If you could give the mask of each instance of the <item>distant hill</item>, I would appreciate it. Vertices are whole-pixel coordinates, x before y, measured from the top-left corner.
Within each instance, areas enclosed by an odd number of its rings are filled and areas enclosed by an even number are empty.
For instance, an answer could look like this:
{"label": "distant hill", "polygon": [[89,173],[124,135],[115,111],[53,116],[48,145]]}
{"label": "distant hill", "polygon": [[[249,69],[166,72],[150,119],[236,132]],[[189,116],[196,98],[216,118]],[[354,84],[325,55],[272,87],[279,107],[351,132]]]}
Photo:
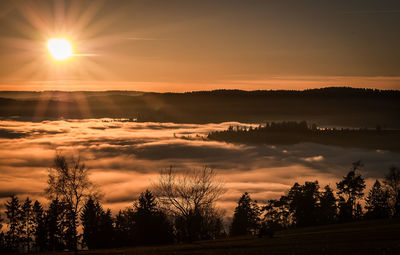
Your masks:
{"label": "distant hill", "polygon": [[283,90],[256,91],[226,90],[203,91],[182,93],[162,93],[127,91],[79,92],[63,92],[57,91],[35,92],[0,92],[0,118],[15,118],[21,120],[33,120],[38,121],[47,119],[70,118],[99,118],[103,117],[116,118],[129,118],[141,121],[173,122],[182,123],[201,123],[234,121],[254,123],[269,121],[294,120],[305,120],[322,125],[372,127],[376,126],[400,128],[400,90],[382,90],[332,87],[332,88],[313,89],[301,91]]}

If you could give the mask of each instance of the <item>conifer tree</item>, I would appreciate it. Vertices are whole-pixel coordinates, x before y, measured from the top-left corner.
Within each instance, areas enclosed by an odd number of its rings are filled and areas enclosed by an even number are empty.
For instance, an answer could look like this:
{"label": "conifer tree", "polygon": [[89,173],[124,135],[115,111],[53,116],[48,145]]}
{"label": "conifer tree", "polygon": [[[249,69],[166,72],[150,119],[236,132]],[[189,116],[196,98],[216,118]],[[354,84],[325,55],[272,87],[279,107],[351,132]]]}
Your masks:
{"label": "conifer tree", "polygon": [[332,190],[328,184],[326,187],[325,185],[324,191],[320,197],[320,223],[325,224],[329,224],[334,222],[336,218],[337,214],[337,210],[336,199]]}
{"label": "conifer tree", "polygon": [[112,216],[110,210],[104,211],[99,201],[95,201],[93,198],[89,198],[83,207],[80,219],[81,219],[83,230],[83,243],[90,249],[104,248],[111,247],[113,242],[113,231],[114,233]]}
{"label": "conifer tree", "polygon": [[297,226],[309,226],[317,224],[319,216],[320,211],[318,207],[318,201],[320,196],[319,189],[318,181],[313,182],[305,182],[304,186],[297,183],[290,189],[287,197],[290,211],[293,215],[294,220]]}
{"label": "conifer tree", "polygon": [[65,247],[63,240],[64,226],[64,217],[65,213],[64,206],[58,199],[54,199],[49,206],[48,210],[46,211],[46,215],[45,222],[47,230],[48,236],[48,241],[49,249],[54,251],[57,250],[64,249]]}
{"label": "conifer tree", "polygon": [[47,240],[47,234],[44,215],[44,211],[42,206],[39,201],[36,200],[34,204],[32,209],[33,213],[34,225],[35,228],[34,233],[35,244],[36,248],[40,251],[44,251],[47,247],[46,248]]}
{"label": "conifer tree", "polygon": [[172,230],[172,226],[168,220],[167,216],[158,206],[156,199],[150,191],[146,190],[145,192],[141,193],[137,203],[134,205],[135,209],[134,217],[135,227],[135,237],[136,241],[140,244],[159,244],[172,242],[173,238]]}
{"label": "conifer tree", "polygon": [[252,234],[256,234],[259,226],[260,218],[259,219],[260,214],[260,210],[256,202],[253,202],[249,194],[245,192],[238,201],[238,205],[235,209],[232,222],[230,229],[230,233],[232,236],[241,235]]}
{"label": "conifer tree", "polygon": [[4,252],[4,254],[6,250],[5,243],[4,234],[2,230],[3,225],[3,221],[4,221],[0,213],[0,252]]}
{"label": "conifer tree", "polygon": [[22,230],[22,237],[25,244],[26,250],[29,253],[31,250],[35,228],[34,230],[34,218],[32,205],[32,201],[27,197],[23,205],[22,206],[21,212]]}
{"label": "conifer tree", "polygon": [[391,214],[390,210],[389,199],[389,194],[388,190],[384,190],[381,184],[377,179],[370,191],[366,199],[366,204],[365,208],[367,209],[366,217],[374,219],[384,218],[388,218]]}
{"label": "conifer tree", "polygon": [[21,206],[19,201],[17,197],[13,195],[10,197],[10,201],[7,201],[5,205],[6,207],[6,212],[8,227],[9,229],[6,234],[6,244],[8,249],[12,251],[18,250],[17,249],[21,240],[22,229]]}

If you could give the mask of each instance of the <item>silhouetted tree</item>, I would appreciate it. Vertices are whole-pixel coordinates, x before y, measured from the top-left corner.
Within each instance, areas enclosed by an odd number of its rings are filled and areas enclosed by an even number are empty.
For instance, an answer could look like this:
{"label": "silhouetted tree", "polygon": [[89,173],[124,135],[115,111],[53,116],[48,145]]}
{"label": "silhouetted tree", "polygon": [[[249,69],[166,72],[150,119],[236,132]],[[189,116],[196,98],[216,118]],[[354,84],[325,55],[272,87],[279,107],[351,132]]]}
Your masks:
{"label": "silhouetted tree", "polygon": [[100,231],[100,239],[102,243],[99,248],[109,248],[114,246],[115,244],[114,231],[115,233],[114,226],[114,220],[110,209],[108,209],[102,214],[101,218]]}
{"label": "silhouetted tree", "polygon": [[291,213],[293,213],[294,220],[297,226],[309,226],[314,225],[318,223],[319,212],[318,203],[320,194],[319,189],[318,181],[313,182],[306,182],[303,186],[296,183],[293,186],[289,191],[288,196],[288,202]]}
{"label": "silhouetted tree", "polygon": [[100,219],[102,212],[101,208],[95,202],[92,198],[89,198],[83,207],[81,215],[81,219],[83,230],[83,243],[90,249],[98,248],[98,242],[97,238],[99,234],[100,227],[99,226]]}
{"label": "silhouetted tree", "polygon": [[350,202],[352,201],[346,201],[343,197],[339,197],[338,206],[338,211],[339,209],[338,216],[338,220],[342,222],[352,221],[354,217],[352,216],[354,215],[353,210],[353,206]]}
{"label": "silhouetted tree", "polygon": [[365,208],[367,209],[366,216],[368,218],[377,219],[384,218],[388,218],[391,214],[389,202],[389,193],[388,191],[383,189],[381,183],[377,180],[376,180],[368,195],[366,200],[366,204]]}
{"label": "silhouetted tree", "polygon": [[200,171],[194,171],[178,174],[172,171],[172,167],[167,171],[161,172],[159,182],[154,185],[155,194],[163,207],[175,216],[176,220],[175,225],[179,227],[182,239],[189,242],[194,240],[201,239],[204,234],[205,229],[209,227],[204,223],[209,222],[205,220],[215,214],[214,203],[220,196],[224,192],[222,183],[217,181],[215,177],[215,173],[210,169],[206,168]]}
{"label": "silhouetted tree", "polygon": [[337,187],[338,191],[337,193],[339,196],[339,210],[340,210],[339,214],[340,220],[345,221],[354,219],[357,199],[362,198],[364,194],[363,191],[366,185],[363,177],[356,172],[363,166],[361,161],[353,162],[353,166],[351,170],[347,175],[343,177],[343,180],[337,183]]}
{"label": "silhouetted tree", "polygon": [[330,224],[335,222],[337,214],[337,210],[336,199],[332,190],[329,185],[327,185],[322,193],[320,197],[320,208],[319,219],[321,224]]}
{"label": "silhouetted tree", "polygon": [[361,204],[358,202],[357,201],[356,206],[354,213],[353,219],[356,221],[362,220],[364,217],[364,212],[363,212]]}
{"label": "silhouetted tree", "polygon": [[39,201],[36,200],[34,204],[32,209],[34,226],[34,233],[35,245],[38,251],[44,251],[47,247],[47,232],[46,228],[44,211]]}
{"label": "silhouetted tree", "polygon": [[35,231],[33,210],[32,205],[32,201],[27,197],[21,209],[22,232],[22,238],[25,244],[26,250],[29,253],[31,250],[34,232]]}
{"label": "silhouetted tree", "polygon": [[261,215],[260,209],[255,201],[252,200],[249,194],[245,192],[238,201],[238,205],[235,209],[232,221],[230,228],[230,235],[235,236],[239,235],[256,234],[258,230],[260,222],[260,213]]}
{"label": "silhouetted tree", "polygon": [[75,251],[76,254],[77,250],[77,244],[78,240],[77,231],[78,224],[77,219],[78,218],[77,213],[72,206],[68,203],[64,203],[64,208],[63,229],[63,240],[67,249]]}
{"label": "silhouetted tree", "polygon": [[280,200],[269,200],[266,205],[261,209],[264,213],[262,223],[264,224],[264,228],[273,231],[289,227],[292,221],[291,214],[289,208],[288,200],[287,196],[281,196]]}
{"label": "silhouetted tree", "polygon": [[133,208],[127,208],[124,210],[120,210],[115,219],[115,235],[116,245],[119,246],[130,246],[134,244],[135,243],[134,236],[134,226],[135,228],[134,219],[134,212]]}
{"label": "silhouetted tree", "polygon": [[5,253],[6,251],[6,247],[5,238],[4,234],[2,230],[3,225],[3,221],[4,221],[0,213],[0,251],[1,253]]}
{"label": "silhouetted tree", "polygon": [[66,239],[68,244],[72,241],[73,243],[71,248],[77,253],[77,244],[78,240],[76,228],[78,224],[77,219],[84,201],[86,199],[93,194],[93,185],[88,178],[88,168],[78,159],[72,159],[68,162],[64,156],[57,154],[54,161],[54,166],[49,170],[48,187],[46,192],[50,199],[58,198],[65,204],[65,208],[69,210],[66,214],[66,219],[72,222],[65,222],[67,229],[67,237],[74,235],[72,240]]}
{"label": "silhouetted tree", "polygon": [[165,213],[161,211],[157,204],[156,199],[150,191],[146,190],[145,192],[141,193],[137,203],[134,205],[135,209],[134,216],[135,225],[134,229],[135,233],[135,241],[139,244],[156,244],[171,243],[173,240],[173,231],[171,223],[169,222]]}
{"label": "silhouetted tree", "polygon": [[5,239],[6,239],[6,245],[8,250],[13,251],[17,251],[18,247],[21,240],[22,228],[21,220],[22,222],[21,213],[21,206],[19,201],[17,197],[13,195],[10,197],[10,201],[7,201],[5,205],[6,207],[6,212],[8,228]]}
{"label": "silhouetted tree", "polygon": [[89,198],[86,202],[83,208],[81,215],[81,219],[83,230],[83,243],[90,249],[108,248],[112,246],[114,233],[112,216],[110,210],[104,211],[99,201],[95,201],[93,198]]}
{"label": "silhouetted tree", "polygon": [[395,217],[400,217],[400,171],[399,169],[395,167],[391,167],[388,174],[385,176],[384,183],[387,188],[389,192],[390,198],[390,203],[392,210],[392,215]]}
{"label": "silhouetted tree", "polygon": [[46,212],[45,222],[47,231],[48,247],[49,249],[54,251],[57,250],[64,249],[65,247],[63,240],[64,226],[64,222],[65,212],[64,205],[58,199],[54,199],[50,204],[48,209]]}

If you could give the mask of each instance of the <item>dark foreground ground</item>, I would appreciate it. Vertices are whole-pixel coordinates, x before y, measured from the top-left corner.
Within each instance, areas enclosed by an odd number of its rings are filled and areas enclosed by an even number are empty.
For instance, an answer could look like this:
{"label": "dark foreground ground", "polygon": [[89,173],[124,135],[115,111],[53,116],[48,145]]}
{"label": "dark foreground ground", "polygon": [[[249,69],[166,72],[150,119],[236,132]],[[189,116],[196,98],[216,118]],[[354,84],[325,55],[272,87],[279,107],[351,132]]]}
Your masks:
{"label": "dark foreground ground", "polygon": [[205,254],[230,254],[234,255],[255,254],[350,254],[400,254],[400,219],[396,220],[388,220],[370,221],[347,224],[341,224],[326,226],[283,231],[277,232],[274,238],[262,237],[264,238],[248,237],[242,237],[223,239],[211,241],[198,242],[191,244],[167,246],[149,247],[120,248],[118,249],[93,251],[83,251],[79,254],[125,254],[140,255],[144,254],[159,255],[170,254],[183,255],[196,254],[200,255]]}

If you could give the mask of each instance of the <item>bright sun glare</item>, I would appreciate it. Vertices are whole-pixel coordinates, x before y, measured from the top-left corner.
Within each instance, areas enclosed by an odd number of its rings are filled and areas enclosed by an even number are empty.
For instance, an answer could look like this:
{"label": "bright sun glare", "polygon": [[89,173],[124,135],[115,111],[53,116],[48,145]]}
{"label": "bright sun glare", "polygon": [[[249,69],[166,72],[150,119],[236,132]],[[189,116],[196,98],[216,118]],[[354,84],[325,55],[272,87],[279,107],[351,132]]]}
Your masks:
{"label": "bright sun glare", "polygon": [[53,38],[48,41],[47,46],[48,50],[53,58],[58,61],[65,60],[72,56],[73,52],[71,44],[68,40],[60,38]]}

